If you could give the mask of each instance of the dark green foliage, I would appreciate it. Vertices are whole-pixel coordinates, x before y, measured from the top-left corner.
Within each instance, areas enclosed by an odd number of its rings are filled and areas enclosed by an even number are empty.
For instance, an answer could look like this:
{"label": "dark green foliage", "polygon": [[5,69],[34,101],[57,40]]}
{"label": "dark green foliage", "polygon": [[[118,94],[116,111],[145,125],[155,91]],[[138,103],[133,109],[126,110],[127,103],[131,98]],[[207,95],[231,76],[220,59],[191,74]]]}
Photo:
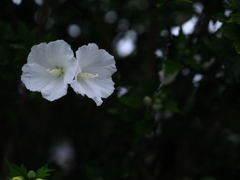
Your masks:
{"label": "dark green foliage", "polygon": [[9,177],[11,178],[19,176],[21,176],[25,179],[28,179],[27,175],[27,171],[24,165],[22,165],[19,167],[16,165],[11,163],[6,160],[6,163],[8,167],[10,172]]}
{"label": "dark green foliage", "polygon": [[[10,178],[20,176],[27,180],[29,171],[25,168],[34,169],[36,178],[59,180],[79,179],[90,180],[232,180],[240,180],[240,130],[239,112],[240,96],[240,0],[232,0],[150,0],[60,0],[56,1],[46,0],[42,7],[33,1],[23,0],[19,7],[10,0],[3,0],[0,4],[0,119],[0,159],[0,179],[6,180],[8,173]],[[74,51],[81,46],[93,42],[114,56],[118,70],[113,76],[116,88],[113,94],[98,108],[91,99],[76,94],[69,88],[67,96],[52,102],[43,99],[40,93],[28,91],[21,82],[21,68],[27,62],[27,58],[32,46],[44,42],[50,42],[61,38],[69,43]],[[121,56],[118,50],[117,41],[126,39],[136,47],[129,55]],[[71,24],[78,25],[81,29],[80,36],[72,37],[68,31]],[[195,17],[196,23],[192,30],[187,34],[183,24],[193,17]],[[219,22],[223,23],[218,30],[209,30],[209,24]],[[179,33],[173,34],[171,30],[179,25]],[[56,171],[52,173],[48,166],[38,167],[47,163]],[[4,158],[14,163],[7,162],[9,170],[4,162]],[[123,50],[132,49],[128,44]],[[25,164],[19,167],[14,164]],[[69,159],[63,159],[71,154]],[[30,178],[35,175],[30,173]],[[111,16],[107,18],[109,11]]]}
{"label": "dark green foliage", "polygon": [[212,16],[213,18],[222,22],[224,22],[223,26],[220,29],[221,32],[226,36],[233,41],[233,45],[238,53],[240,53],[240,37],[239,33],[240,23],[240,5],[239,1],[231,0],[229,5],[225,7],[228,7],[226,8],[233,11],[228,18],[226,15],[219,13]]}
{"label": "dark green foliage", "polygon": [[48,164],[47,164],[37,170],[36,173],[36,178],[39,178],[44,179],[48,176],[50,176],[49,172],[55,171],[52,169],[48,169]]}
{"label": "dark green foliage", "polygon": [[22,165],[19,167],[13,163],[8,162],[10,161],[5,160],[6,163],[8,167],[10,172],[9,177],[9,178],[20,177],[24,178],[26,180],[30,180],[35,179],[33,180],[40,178],[38,179],[43,179],[45,180],[47,176],[50,176],[49,172],[55,171],[52,169],[48,169],[48,164],[45,165],[37,170],[36,173],[33,171],[32,170],[28,171],[27,170],[24,165]]}

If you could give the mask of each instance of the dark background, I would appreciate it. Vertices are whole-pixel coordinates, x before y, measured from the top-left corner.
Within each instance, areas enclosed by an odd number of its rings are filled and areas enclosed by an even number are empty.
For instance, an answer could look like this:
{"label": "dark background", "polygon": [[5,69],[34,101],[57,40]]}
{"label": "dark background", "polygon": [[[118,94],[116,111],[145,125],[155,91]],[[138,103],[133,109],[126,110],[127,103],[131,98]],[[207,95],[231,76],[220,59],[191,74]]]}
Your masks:
{"label": "dark background", "polygon": [[[240,180],[240,120],[240,98],[239,94],[240,60],[239,55],[235,49],[237,37],[240,32],[238,13],[240,6],[236,0],[230,2],[221,0],[197,0],[191,2],[187,0],[69,0],[45,0],[41,6],[31,0],[23,0],[19,6],[8,0],[1,0],[0,5],[0,143],[0,179],[5,180],[8,174],[8,170],[4,159],[19,165],[24,164],[28,170],[36,170],[48,162],[50,169],[56,169],[48,179],[57,180],[77,179],[88,180],[194,180]],[[76,95],[70,87],[67,95],[53,102],[43,99],[40,93],[26,90],[20,79],[22,66],[27,62],[27,57],[32,46],[40,43],[54,41],[58,39],[62,39],[69,43],[75,52],[78,47],[92,42],[114,55],[118,71],[113,75],[116,91],[98,108],[91,99]],[[198,18],[193,31],[187,34],[182,30],[174,35],[171,30],[173,27],[180,26],[193,17]],[[209,31],[209,23],[216,23],[216,14],[223,19],[222,31]],[[237,14],[235,19],[229,22],[224,21],[224,12],[230,17],[230,12]],[[165,78],[162,82],[170,81],[160,86],[159,70],[163,70]],[[176,77],[171,81],[168,77],[175,73]],[[72,35],[69,31],[70,27],[76,28]],[[152,102],[146,100],[146,96],[150,97]],[[232,31],[234,26],[237,36]],[[195,10],[200,7],[200,11]]]}

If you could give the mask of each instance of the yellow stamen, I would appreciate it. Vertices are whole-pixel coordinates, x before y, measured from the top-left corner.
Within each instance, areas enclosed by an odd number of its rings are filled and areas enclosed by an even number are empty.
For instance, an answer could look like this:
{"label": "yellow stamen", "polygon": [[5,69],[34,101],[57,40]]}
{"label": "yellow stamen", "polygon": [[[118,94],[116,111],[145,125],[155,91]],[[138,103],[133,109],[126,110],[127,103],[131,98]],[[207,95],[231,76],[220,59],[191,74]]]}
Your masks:
{"label": "yellow stamen", "polygon": [[63,74],[63,70],[60,68],[55,68],[57,69],[48,70],[50,74],[52,74],[54,76],[59,76]]}
{"label": "yellow stamen", "polygon": [[98,74],[96,74],[96,75],[89,73],[82,72],[78,74],[78,77],[82,79],[95,79],[93,78],[98,77]]}

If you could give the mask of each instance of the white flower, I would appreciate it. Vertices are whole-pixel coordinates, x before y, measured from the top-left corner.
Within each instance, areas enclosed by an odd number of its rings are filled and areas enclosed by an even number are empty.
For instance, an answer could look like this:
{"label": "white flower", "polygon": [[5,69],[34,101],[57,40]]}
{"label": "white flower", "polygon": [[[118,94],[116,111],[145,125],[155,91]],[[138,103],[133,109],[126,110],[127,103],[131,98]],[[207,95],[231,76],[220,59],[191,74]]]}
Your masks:
{"label": "white flower", "polygon": [[23,0],[12,0],[13,3],[17,5],[20,5],[22,1]]}
{"label": "white flower", "polygon": [[65,41],[61,40],[56,40],[58,41],[51,42],[47,44],[45,43],[41,43],[32,47],[30,54],[28,56],[28,62],[24,65],[22,69],[23,73],[21,77],[23,83],[25,84],[26,88],[32,91],[37,91],[41,92],[43,97],[50,101],[55,100],[65,95],[66,95],[68,86],[73,80],[78,66],[76,59],[74,58],[74,54],[69,45]]}
{"label": "white flower", "polygon": [[80,94],[84,96],[85,95],[93,99],[98,106],[102,104],[102,98],[106,98],[112,94],[114,90],[114,83],[111,77],[114,72],[116,72],[116,69],[114,57],[104,50],[98,48],[97,44],[91,43],[79,48],[76,52],[76,57],[79,64],[79,67],[76,74],[75,79],[71,84],[71,86],[75,92]]}

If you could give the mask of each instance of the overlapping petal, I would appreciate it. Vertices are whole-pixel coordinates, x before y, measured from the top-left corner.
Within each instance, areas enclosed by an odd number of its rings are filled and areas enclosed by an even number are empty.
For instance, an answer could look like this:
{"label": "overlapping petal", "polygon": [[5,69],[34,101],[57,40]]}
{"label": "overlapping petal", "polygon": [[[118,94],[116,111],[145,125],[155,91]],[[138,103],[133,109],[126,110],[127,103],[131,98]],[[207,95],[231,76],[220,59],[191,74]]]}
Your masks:
{"label": "overlapping petal", "polygon": [[55,100],[67,94],[68,84],[78,93],[84,96],[85,95],[94,100],[98,106],[102,104],[102,98],[106,98],[112,94],[114,90],[114,83],[111,77],[116,70],[114,57],[104,50],[98,48],[96,44],[92,43],[81,47],[77,50],[76,55],[77,59],[75,58],[70,46],[64,40],[59,40],[49,43],[41,43],[32,47],[31,51],[28,57],[28,62],[22,68],[23,73],[21,77],[23,83],[25,84],[26,88],[32,91],[38,91],[42,93],[43,97],[51,101]]}
{"label": "overlapping petal", "polygon": [[[78,65],[70,46],[66,42],[62,40],[56,40],[58,41],[51,42],[47,44],[46,43],[42,43],[38,45],[33,46],[29,55],[27,64],[24,65],[22,69],[23,73],[21,77],[23,83],[25,84],[26,88],[32,91],[38,91],[42,93],[43,97],[51,101],[55,100],[63,96],[67,93],[68,84],[72,82],[76,73]],[[57,69],[60,68],[61,75],[57,76],[50,73],[52,69]]]}
{"label": "overlapping petal", "polygon": [[[89,43],[91,44],[85,45],[79,48],[76,53],[76,57],[78,62],[81,69],[77,70],[75,81],[72,82],[71,85],[75,92],[79,93],[79,94],[88,96],[88,97],[93,99],[98,106],[102,104],[102,99],[100,98],[106,98],[112,94],[114,90],[114,82],[113,82],[111,77],[114,72],[116,72],[116,69],[114,57],[104,50],[100,49],[99,49],[97,45],[93,43]],[[79,78],[77,75],[80,73],[85,73],[90,74],[94,76],[94,78]]]}

